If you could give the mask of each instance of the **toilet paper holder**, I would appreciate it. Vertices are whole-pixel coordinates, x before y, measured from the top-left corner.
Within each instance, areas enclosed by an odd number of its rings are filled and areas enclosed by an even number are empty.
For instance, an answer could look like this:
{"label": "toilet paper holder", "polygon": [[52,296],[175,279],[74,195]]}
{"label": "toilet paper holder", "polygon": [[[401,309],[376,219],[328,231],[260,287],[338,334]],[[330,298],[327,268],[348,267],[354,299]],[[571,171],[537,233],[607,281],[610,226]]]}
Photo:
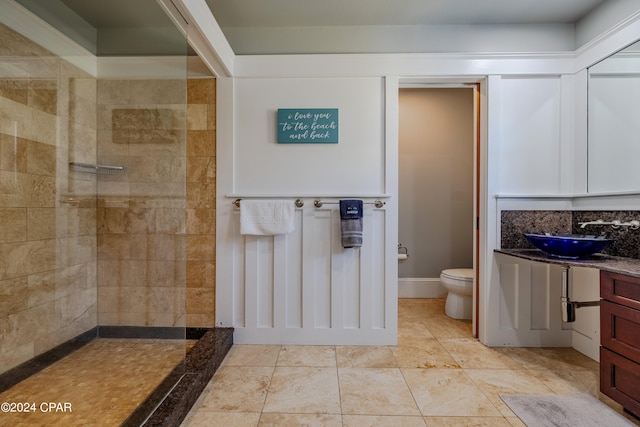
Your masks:
{"label": "toilet paper holder", "polygon": [[398,259],[404,259],[409,258],[408,249],[405,247],[400,243],[398,243]]}

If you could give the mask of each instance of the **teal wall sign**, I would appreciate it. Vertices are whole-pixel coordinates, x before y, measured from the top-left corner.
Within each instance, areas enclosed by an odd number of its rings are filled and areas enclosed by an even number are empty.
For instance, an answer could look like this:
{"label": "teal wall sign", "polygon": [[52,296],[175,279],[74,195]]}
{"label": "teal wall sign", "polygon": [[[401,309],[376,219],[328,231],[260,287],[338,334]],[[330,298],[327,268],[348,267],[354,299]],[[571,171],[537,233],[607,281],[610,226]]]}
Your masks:
{"label": "teal wall sign", "polygon": [[278,109],[278,128],[277,143],[338,143],[338,108],[332,109]]}

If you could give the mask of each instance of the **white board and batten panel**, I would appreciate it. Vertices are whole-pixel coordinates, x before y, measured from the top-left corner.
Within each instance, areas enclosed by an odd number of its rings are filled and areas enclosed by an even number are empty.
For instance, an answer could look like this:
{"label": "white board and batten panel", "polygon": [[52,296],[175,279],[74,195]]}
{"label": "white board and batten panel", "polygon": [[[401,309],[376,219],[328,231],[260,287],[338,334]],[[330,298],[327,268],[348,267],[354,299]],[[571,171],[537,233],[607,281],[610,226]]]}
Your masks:
{"label": "white board and batten panel", "polygon": [[[391,196],[387,152],[384,121],[385,111],[385,78],[308,78],[278,79],[248,78],[235,80],[227,93],[233,98],[233,149],[222,149],[218,158],[217,318],[216,325],[234,327],[234,343],[252,344],[393,345],[397,340],[397,262],[395,254],[397,202]],[[240,235],[239,210],[230,203],[236,198],[303,200],[304,205],[295,210],[295,230],[288,234],[272,236]],[[338,109],[338,143],[278,143],[277,109],[311,109]],[[364,200],[363,243],[360,249],[342,248],[339,199],[360,199]],[[373,205],[378,198],[387,204],[380,207]],[[322,199],[322,206],[314,206],[314,199]]]}
{"label": "white board and batten panel", "polygon": [[495,337],[500,337],[489,345],[496,346],[536,347],[540,346],[561,347],[571,347],[572,337],[571,325],[562,322],[560,305],[561,301],[562,267],[556,265],[533,262],[497,253],[495,259],[497,263],[499,298],[499,309],[495,311],[495,322],[498,326],[500,331]]}
{"label": "white board and batten panel", "polygon": [[387,310],[387,302],[395,297],[392,287],[386,283],[385,253],[386,239],[384,231],[386,219],[385,209],[365,204],[363,223],[363,246],[359,249],[341,247],[340,210],[337,204],[326,204],[320,208],[314,208],[312,199],[307,199],[304,207],[296,210],[296,230],[290,234],[271,236],[240,236],[239,231],[239,210],[235,210],[233,214],[237,236],[233,241],[233,312],[234,342],[241,344],[310,344],[353,345],[395,342],[397,330],[394,310]]}
{"label": "white board and batten panel", "polygon": [[[497,266],[500,307],[495,316],[494,322],[499,326],[499,333],[494,335],[492,346],[511,346],[526,347],[531,346],[572,347],[594,360],[599,361],[600,336],[600,324],[599,307],[581,307],[577,309],[575,321],[570,323],[562,323],[561,297],[562,273],[563,267],[553,264],[530,261],[502,254],[496,252],[495,257]],[[599,269],[572,267],[569,270],[569,296],[572,301],[599,301],[600,295]]]}
{"label": "white board and batten panel", "polygon": [[495,82],[501,86],[495,94],[499,96],[498,103],[500,122],[498,160],[500,187],[498,191],[502,194],[554,194],[560,192],[561,174],[560,162],[561,146],[561,131],[562,81],[560,76],[504,76]]}
{"label": "white board and batten panel", "polygon": [[[600,306],[588,306],[577,309],[575,322],[572,323],[572,347],[578,351],[596,361],[599,361],[600,347]],[[569,271],[570,293],[570,297],[572,301],[600,301],[600,270],[591,268],[571,267]]]}

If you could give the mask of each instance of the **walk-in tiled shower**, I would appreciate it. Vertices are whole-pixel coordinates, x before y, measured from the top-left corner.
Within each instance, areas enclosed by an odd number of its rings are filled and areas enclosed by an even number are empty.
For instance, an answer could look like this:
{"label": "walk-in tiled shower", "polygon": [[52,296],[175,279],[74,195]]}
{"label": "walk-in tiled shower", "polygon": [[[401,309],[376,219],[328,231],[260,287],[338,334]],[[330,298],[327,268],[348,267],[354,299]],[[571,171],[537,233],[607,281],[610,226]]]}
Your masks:
{"label": "walk-in tiled shower", "polygon": [[[188,78],[187,44],[183,38],[183,54],[172,54],[173,76],[132,75],[112,67],[108,77],[101,71],[102,57],[88,50],[85,59],[44,48],[38,40],[38,31],[20,31],[20,24],[31,12],[16,3],[0,25],[0,246],[0,397],[2,402],[35,403],[35,410],[0,414],[0,425],[15,425],[19,422],[70,425],[96,425],[91,417],[103,413],[105,425],[119,425],[172,373],[177,374],[193,341],[186,339],[190,330],[203,331],[214,326],[215,283],[215,80],[210,77]],[[36,406],[44,402],[70,403],[71,410],[53,414]],[[132,62],[156,61],[159,57],[137,56]],[[60,34],[44,23],[39,33]]]}

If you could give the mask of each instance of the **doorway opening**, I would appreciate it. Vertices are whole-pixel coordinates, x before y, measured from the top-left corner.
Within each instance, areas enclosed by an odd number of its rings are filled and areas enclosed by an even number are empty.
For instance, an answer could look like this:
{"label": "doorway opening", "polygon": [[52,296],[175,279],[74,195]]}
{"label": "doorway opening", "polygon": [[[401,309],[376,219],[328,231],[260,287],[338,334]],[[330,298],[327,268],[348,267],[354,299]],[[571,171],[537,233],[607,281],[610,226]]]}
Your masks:
{"label": "doorway opening", "polygon": [[469,303],[472,336],[478,337],[479,256],[480,164],[480,82],[450,84],[400,84],[398,110],[398,188],[398,240],[402,246],[402,253],[409,253],[408,258],[399,253],[398,268],[398,298],[446,298],[447,291],[440,282],[441,271],[449,269],[473,269],[472,297]]}

